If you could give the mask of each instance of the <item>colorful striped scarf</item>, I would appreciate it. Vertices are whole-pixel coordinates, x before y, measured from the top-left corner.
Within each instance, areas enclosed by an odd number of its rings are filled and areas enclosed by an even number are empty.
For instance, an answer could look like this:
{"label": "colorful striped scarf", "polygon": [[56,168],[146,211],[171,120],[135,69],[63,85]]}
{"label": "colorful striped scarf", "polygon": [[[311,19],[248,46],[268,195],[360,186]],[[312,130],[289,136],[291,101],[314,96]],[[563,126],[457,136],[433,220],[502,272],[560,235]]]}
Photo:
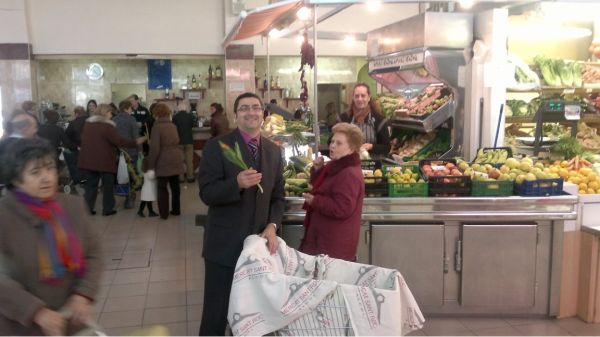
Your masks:
{"label": "colorful striped scarf", "polygon": [[58,283],[66,272],[74,273],[76,277],[81,278],[85,272],[85,259],[79,238],[73,229],[68,219],[59,203],[54,199],[41,200],[33,197],[21,191],[14,190],[17,199],[21,202],[41,220],[43,225],[43,237],[40,237],[37,244],[38,252],[39,276],[41,281],[52,284]]}

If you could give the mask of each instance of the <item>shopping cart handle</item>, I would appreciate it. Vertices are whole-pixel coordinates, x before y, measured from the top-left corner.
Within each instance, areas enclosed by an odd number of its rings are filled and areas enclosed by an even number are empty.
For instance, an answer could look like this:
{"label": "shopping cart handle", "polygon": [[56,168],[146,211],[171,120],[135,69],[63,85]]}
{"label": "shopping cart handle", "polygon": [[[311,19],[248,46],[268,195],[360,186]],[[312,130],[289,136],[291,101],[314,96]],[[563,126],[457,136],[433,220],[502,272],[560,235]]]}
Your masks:
{"label": "shopping cart handle", "polygon": [[[83,324],[83,328],[78,331],[72,334],[72,336],[107,336],[103,331],[103,330],[93,319],[87,319]],[[66,320],[70,319],[73,315],[71,309],[67,308],[63,308],[58,311]]]}

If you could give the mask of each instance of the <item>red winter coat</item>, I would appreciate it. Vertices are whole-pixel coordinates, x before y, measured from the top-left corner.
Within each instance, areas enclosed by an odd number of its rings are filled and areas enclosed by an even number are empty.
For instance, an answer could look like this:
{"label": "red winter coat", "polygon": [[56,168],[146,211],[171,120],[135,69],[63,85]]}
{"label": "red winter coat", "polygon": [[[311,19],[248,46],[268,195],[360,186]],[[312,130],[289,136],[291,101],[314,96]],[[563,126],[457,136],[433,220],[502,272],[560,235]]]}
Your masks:
{"label": "red winter coat", "polygon": [[322,173],[326,175],[321,186],[311,192],[315,196],[307,214],[307,218],[304,238],[299,251],[312,255],[326,254],[331,257],[351,261],[355,260],[359,238],[364,192],[364,182],[360,165],[360,159],[357,152],[326,164],[331,168],[323,168],[324,172],[313,173],[311,179],[314,183],[317,176]]}

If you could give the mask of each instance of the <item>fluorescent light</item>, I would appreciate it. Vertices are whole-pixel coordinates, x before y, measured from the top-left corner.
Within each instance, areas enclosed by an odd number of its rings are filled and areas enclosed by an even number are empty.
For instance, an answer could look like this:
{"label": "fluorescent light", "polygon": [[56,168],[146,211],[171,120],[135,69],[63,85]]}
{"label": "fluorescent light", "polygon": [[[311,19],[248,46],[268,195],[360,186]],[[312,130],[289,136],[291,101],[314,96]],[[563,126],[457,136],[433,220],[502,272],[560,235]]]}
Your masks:
{"label": "fluorescent light", "polygon": [[367,0],[366,3],[367,10],[371,12],[375,12],[379,10],[381,6],[381,0]]}
{"label": "fluorescent light", "polygon": [[344,39],[344,43],[348,46],[350,46],[354,45],[355,41],[355,37],[352,35],[346,35]]}
{"label": "fluorescent light", "polygon": [[459,6],[464,9],[468,9],[472,7],[474,5],[475,1],[476,0],[459,0]]}
{"label": "fluorescent light", "polygon": [[304,41],[304,36],[301,34],[300,34],[296,36],[295,40],[297,44],[301,45]]}
{"label": "fluorescent light", "polygon": [[306,21],[310,19],[312,17],[310,9],[306,7],[301,7],[296,13],[297,16],[299,20]]}

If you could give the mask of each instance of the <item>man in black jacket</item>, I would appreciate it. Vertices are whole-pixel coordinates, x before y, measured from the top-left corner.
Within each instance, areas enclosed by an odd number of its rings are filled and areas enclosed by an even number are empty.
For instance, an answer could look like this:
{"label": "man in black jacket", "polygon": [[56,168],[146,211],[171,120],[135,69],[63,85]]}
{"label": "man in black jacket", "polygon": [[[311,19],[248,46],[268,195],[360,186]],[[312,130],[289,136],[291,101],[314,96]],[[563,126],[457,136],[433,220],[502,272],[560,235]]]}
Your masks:
{"label": "man in black jacket", "polygon": [[[204,234],[203,256],[205,261],[204,307],[200,331],[200,335],[224,335],[226,329],[229,298],[236,262],[242,250],[244,238],[252,234],[261,234],[265,239],[272,255],[276,252],[278,244],[276,232],[281,223],[284,209],[284,195],[283,162],[280,147],[260,135],[260,129],[263,118],[263,107],[260,99],[255,93],[244,93],[235,100],[234,107],[238,128],[226,135],[209,140],[205,145],[199,173],[200,199],[209,206],[208,218]],[[235,143],[239,144],[243,159],[251,169],[243,170],[226,159],[219,144],[220,141],[235,149]],[[263,193],[256,187],[259,183],[263,189]]]}
{"label": "man in black jacket", "polygon": [[194,116],[188,112],[187,106],[182,100],[177,107],[177,112],[173,115],[172,122],[176,125],[180,141],[180,147],[184,155],[184,159],[186,168],[186,172],[180,176],[179,181],[184,182],[187,175],[187,181],[191,183],[195,181],[194,174],[193,158],[194,152],[193,138]]}

